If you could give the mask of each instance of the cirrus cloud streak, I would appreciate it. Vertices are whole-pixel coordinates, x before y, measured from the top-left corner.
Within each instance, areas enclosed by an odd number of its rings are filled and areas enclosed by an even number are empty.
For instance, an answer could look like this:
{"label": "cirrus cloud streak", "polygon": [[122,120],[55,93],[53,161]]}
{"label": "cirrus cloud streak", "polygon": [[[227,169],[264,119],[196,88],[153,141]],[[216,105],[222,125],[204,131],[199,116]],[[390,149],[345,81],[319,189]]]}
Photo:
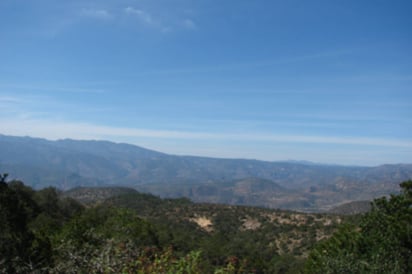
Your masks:
{"label": "cirrus cloud streak", "polygon": [[146,138],[169,139],[192,140],[206,140],[229,141],[252,142],[300,143],[301,144],[328,144],[341,145],[364,146],[390,147],[405,148],[412,149],[412,142],[408,140],[365,137],[349,137],[326,136],[304,135],[292,135],[260,132],[243,134],[233,133],[200,132],[192,131],[168,130],[105,126],[87,123],[68,122],[60,121],[32,119],[23,119],[13,120],[0,118],[0,122],[2,125],[2,133],[12,135],[27,135],[51,139],[73,138],[74,139],[108,139],[114,141],[124,138]]}

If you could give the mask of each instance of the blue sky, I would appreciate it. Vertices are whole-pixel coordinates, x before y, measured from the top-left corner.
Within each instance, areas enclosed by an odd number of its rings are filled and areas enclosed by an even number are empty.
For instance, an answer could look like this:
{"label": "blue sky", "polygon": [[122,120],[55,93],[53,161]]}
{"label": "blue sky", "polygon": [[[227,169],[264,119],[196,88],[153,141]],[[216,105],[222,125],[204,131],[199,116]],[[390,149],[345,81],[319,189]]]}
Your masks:
{"label": "blue sky", "polygon": [[94,1],[22,0],[0,0],[0,133],[48,138],[101,139],[130,143],[173,154],[269,160],[305,160],[323,163],[354,165],[376,165],[386,163],[412,163],[412,5],[410,1],[386,0],[355,1],[327,0],[250,1],[238,0],[98,0]]}

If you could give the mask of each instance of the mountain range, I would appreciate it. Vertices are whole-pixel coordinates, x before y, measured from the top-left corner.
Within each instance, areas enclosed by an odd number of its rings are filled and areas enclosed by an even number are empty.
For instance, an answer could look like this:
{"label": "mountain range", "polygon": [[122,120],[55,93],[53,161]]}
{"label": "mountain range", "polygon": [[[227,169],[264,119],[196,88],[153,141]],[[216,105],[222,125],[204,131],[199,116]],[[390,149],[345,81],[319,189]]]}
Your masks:
{"label": "mountain range", "polygon": [[397,164],[372,167],[325,165],[297,161],[275,162],[241,159],[226,159],[171,155],[147,149],[134,145],[104,141],[81,141],[68,139],[53,141],[37,138],[0,135],[0,173],[8,173],[11,178],[18,179],[37,189],[50,186],[65,190],[80,186],[94,187],[101,186],[120,186],[129,187],[163,197],[187,197],[197,202],[219,203],[262,206],[273,208],[282,208],[305,211],[324,211],[347,202],[367,200],[397,192],[399,183],[412,178],[412,164]]}

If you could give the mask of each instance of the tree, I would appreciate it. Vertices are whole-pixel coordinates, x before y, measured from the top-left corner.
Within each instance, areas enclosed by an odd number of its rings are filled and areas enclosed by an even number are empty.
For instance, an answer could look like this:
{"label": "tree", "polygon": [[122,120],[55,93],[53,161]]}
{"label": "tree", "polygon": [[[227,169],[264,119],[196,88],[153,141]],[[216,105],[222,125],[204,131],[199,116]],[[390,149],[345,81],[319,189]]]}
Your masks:
{"label": "tree", "polygon": [[40,270],[48,267],[53,264],[53,248],[51,239],[58,232],[65,222],[84,208],[81,205],[72,200],[61,199],[58,195],[56,190],[51,188],[36,192],[31,188],[25,185],[20,181],[16,181],[6,182],[7,174],[0,175],[0,273],[26,273]]}
{"label": "tree", "polygon": [[0,260],[0,272],[5,272],[7,273],[24,271],[26,266],[30,268],[32,264],[30,254],[31,243],[33,240],[34,236],[28,229],[29,218],[33,213],[30,206],[34,204],[29,194],[25,193],[23,188],[16,187],[14,189],[6,182],[7,174],[0,175]]}
{"label": "tree", "polygon": [[153,228],[151,224],[141,219],[131,210],[98,206],[85,210],[82,214],[71,219],[57,236],[54,241],[54,245],[56,254],[54,271],[59,273],[71,271],[80,272],[116,273],[121,272],[123,267],[136,258],[144,247],[156,246],[158,241],[155,229]]}
{"label": "tree", "polygon": [[353,225],[345,225],[329,239],[321,243],[312,251],[306,264],[306,273],[412,273],[412,181],[410,180],[400,184],[401,188],[401,193],[397,195],[391,195],[389,199],[385,197],[374,200],[372,204],[372,210],[362,217],[360,225],[357,227]]}

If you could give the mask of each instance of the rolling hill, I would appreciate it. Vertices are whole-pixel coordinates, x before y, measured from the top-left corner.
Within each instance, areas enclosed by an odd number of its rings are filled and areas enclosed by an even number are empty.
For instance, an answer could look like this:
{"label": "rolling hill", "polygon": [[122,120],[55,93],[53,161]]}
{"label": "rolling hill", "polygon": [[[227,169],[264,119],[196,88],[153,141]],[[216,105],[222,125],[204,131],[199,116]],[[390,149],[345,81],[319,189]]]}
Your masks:
{"label": "rolling hill", "polygon": [[274,162],[240,159],[225,159],[171,155],[128,144],[121,144],[104,141],[79,141],[66,139],[56,141],[27,137],[19,137],[0,135],[0,172],[9,173],[11,178],[19,179],[38,189],[49,185],[64,190],[80,186],[123,186],[153,193],[162,197],[187,197],[195,201],[261,206],[275,208],[282,208],[306,211],[323,211],[345,202],[360,200],[367,200],[398,191],[399,182],[412,178],[412,164],[385,165],[374,167],[323,165],[301,162]]}

